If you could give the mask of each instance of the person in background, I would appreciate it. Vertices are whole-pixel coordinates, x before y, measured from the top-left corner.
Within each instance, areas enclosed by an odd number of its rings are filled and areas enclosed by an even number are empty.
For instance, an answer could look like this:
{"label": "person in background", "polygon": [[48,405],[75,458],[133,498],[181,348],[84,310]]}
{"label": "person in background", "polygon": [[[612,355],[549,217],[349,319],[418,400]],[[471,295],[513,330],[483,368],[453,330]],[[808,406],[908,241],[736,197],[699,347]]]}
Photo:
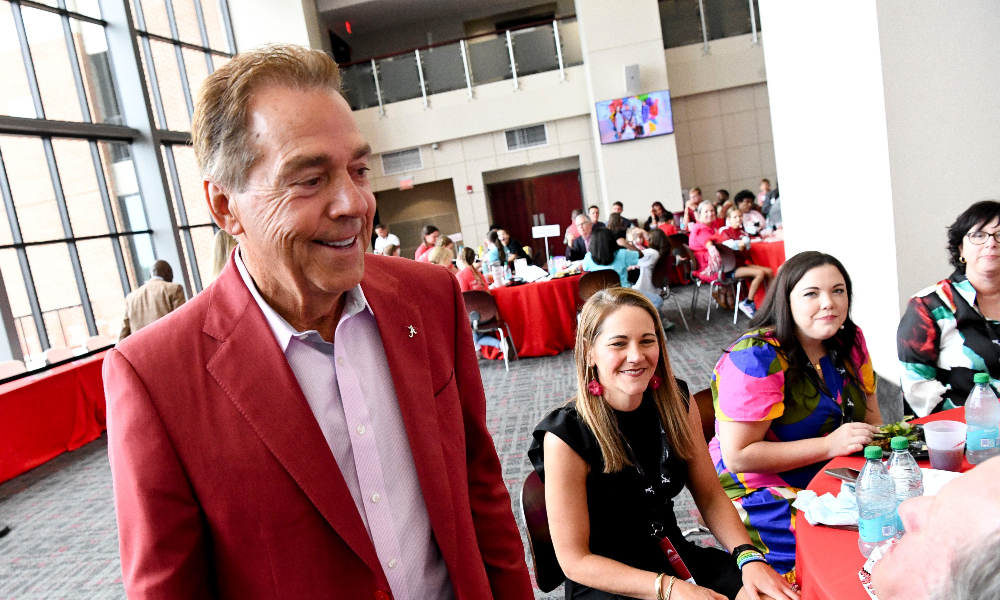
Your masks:
{"label": "person in background", "polygon": [[717,217],[725,219],[728,212],[730,208],[736,206],[734,199],[728,199],[724,202],[716,206],[716,213]]}
{"label": "person in background", "polygon": [[488,233],[487,240],[488,249],[486,255],[484,268],[487,271],[494,266],[506,266],[508,261],[506,250],[499,238],[498,230],[493,230]]}
{"label": "person in background", "polygon": [[726,225],[719,229],[716,236],[719,241],[727,247],[735,251],[746,251],[750,249],[750,238],[743,228],[743,217],[739,208],[734,207],[730,207],[726,214]]}
{"label": "person in background", "polygon": [[632,287],[645,295],[654,305],[660,313],[660,317],[665,331],[673,329],[676,325],[665,318],[662,312],[663,302],[661,291],[653,285],[653,272],[661,256],[670,254],[671,246],[663,231],[658,228],[648,233],[639,227],[634,227],[629,230],[628,240],[642,253],[637,263],[639,275]]}
{"label": "person in background", "polygon": [[921,496],[904,501],[899,507],[898,513],[906,533],[871,569],[871,582],[879,600],[976,600],[1000,598],[1000,457],[994,457],[944,485],[935,496]]}
{"label": "person in background", "polygon": [[507,257],[507,261],[512,263],[516,259],[522,258],[527,260],[528,264],[532,264],[531,257],[525,251],[523,246],[518,241],[511,238],[508,232],[501,228],[497,230],[497,236],[499,241],[504,247]]}
{"label": "person in background", "polygon": [[719,189],[716,193],[716,199],[715,203],[717,207],[724,204],[730,199],[730,195],[727,189]]}
{"label": "person in background", "polygon": [[954,270],[950,277],[916,293],[910,300],[897,329],[897,349],[904,397],[912,410],[920,416],[963,405],[974,385],[973,377],[976,372],[989,372],[995,388],[1000,378],[1000,231],[1000,203],[989,200],[975,203],[962,213],[948,229],[947,251]]}
{"label": "person in background", "polygon": [[237,246],[238,241],[224,230],[220,229],[214,236],[213,247],[212,276],[211,281],[214,281],[222,271],[228,261],[233,250]]}
{"label": "person in background", "polygon": [[683,229],[690,230],[691,225],[698,222],[697,211],[702,202],[702,193],[700,187],[694,187],[689,190],[688,200],[685,202],[683,221]]}
{"label": "person in background", "polygon": [[736,206],[739,208],[743,216],[743,228],[749,235],[757,237],[762,235],[762,233],[767,226],[765,217],[758,211],[754,201],[754,197],[752,192],[748,190],[741,190],[735,197]]}
{"label": "person in background", "polygon": [[676,226],[673,213],[665,213],[665,221],[652,230],[650,230],[650,234],[654,230],[658,229],[668,236],[677,234],[679,232]]}
{"label": "person in background", "polygon": [[435,243],[435,248],[444,248],[449,250],[452,254],[453,259],[456,251],[454,242],[452,241],[450,237],[444,235],[440,235]]}
{"label": "person in background", "polygon": [[581,213],[576,218],[575,224],[581,235],[574,239],[570,248],[569,255],[569,260],[574,261],[583,260],[586,256],[594,228],[589,218]]}
{"label": "person in background", "polygon": [[445,267],[454,274],[458,272],[453,264],[454,256],[453,252],[449,248],[442,246],[437,246],[428,253],[428,263]]}
{"label": "person in background", "polygon": [[858,452],[871,442],[882,421],[876,396],[876,381],[864,336],[850,317],[852,298],[851,280],[842,264],[830,255],[809,251],[794,256],[783,265],[757,316],[750,321],[750,330],[724,351],[714,370],[711,384],[716,412],[716,435],[709,444],[720,482],[730,498],[739,505],[751,537],[762,541],[767,557],[778,572],[793,577],[795,561],[795,510],[790,503],[830,459]]}
{"label": "person in background", "polygon": [[658,201],[652,203],[651,207],[650,216],[645,222],[643,227],[647,232],[661,225],[673,221],[673,213],[667,211],[662,203]]}
{"label": "person in background", "polygon": [[596,229],[606,226],[604,222],[600,221],[600,209],[595,205],[591,205],[588,209],[588,214],[595,230]]}
{"label": "person in background", "polygon": [[383,249],[382,255],[389,256],[400,257],[400,248],[393,244],[386,244]]}
{"label": "person in background", "polygon": [[374,254],[383,254],[385,246],[389,244],[399,247],[401,243],[398,236],[390,233],[387,225],[380,223],[375,225],[376,238],[373,247]]}
{"label": "person in background", "polygon": [[[635,221],[630,219],[626,218],[622,215],[623,211],[623,202],[617,201],[612,204],[611,213],[620,215],[622,221],[625,229],[627,229],[636,225]],[[609,219],[610,221],[610,214]]]}
{"label": "person in background", "polygon": [[759,193],[757,197],[757,203],[760,207],[764,205],[771,190],[771,184],[769,180],[765,178],[761,178],[759,186]]}
{"label": "person in background", "polygon": [[579,215],[583,214],[583,211],[579,209],[574,209],[571,213],[571,220],[570,224],[566,229],[564,237],[564,244],[569,248],[575,239],[580,236],[580,232],[576,225],[576,220]]}
{"label": "person in background", "polygon": [[428,254],[435,246],[440,233],[437,227],[429,224],[424,226],[422,230],[422,242],[415,252],[415,260],[422,262],[428,262]]}
{"label": "person in background", "polygon": [[[748,297],[739,303],[739,309],[751,319],[757,310],[753,300],[759,287],[772,277],[773,273],[770,268],[749,264],[738,265],[730,272],[721,272],[721,259],[716,244],[721,242],[713,225],[715,213],[714,208],[710,202],[704,201],[698,209],[699,222],[692,225],[689,238],[689,244],[701,268],[700,277],[705,281],[722,281],[736,277],[752,277],[748,290]],[[717,300],[723,308],[731,308],[738,299],[734,299],[732,285],[720,288]]]}
{"label": "person in background", "polygon": [[[716,477],[703,435],[697,404],[691,401],[686,384],[674,378],[657,312],[642,294],[619,287],[596,292],[582,308],[576,343],[576,398],[550,412],[534,429],[527,457],[545,485],[545,503],[555,556],[566,577],[566,599],[617,600],[626,598],[719,600],[723,598],[748,600],[761,594],[777,600],[797,600],[798,594],[770,566],[752,542]],[[723,548],[702,548],[684,538],[675,518],[673,499],[687,486],[710,530]],[[695,584],[677,576],[658,539],[649,534],[656,526],[694,578]]]}
{"label": "person in background", "polygon": [[130,293],[125,297],[125,311],[122,328],[119,335],[119,342],[179,308],[185,303],[184,289],[180,284],[172,283],[172,269],[166,261],[156,260],[150,268],[150,279],[144,284]]}
{"label": "person in background", "polygon": [[616,239],[625,239],[628,227],[625,224],[623,219],[620,214],[613,212],[609,217],[606,226],[614,235]]}
{"label": "person in background", "polygon": [[[637,268],[639,259],[644,252],[623,238],[616,239],[613,233],[609,229],[605,228],[596,230],[592,233],[587,254],[584,259],[583,270],[588,272],[602,270],[613,270],[619,275],[621,287],[632,287],[628,279],[628,271],[632,268]],[[663,302],[656,293],[656,299],[649,298],[657,307]]]}
{"label": "person in background", "polygon": [[[456,261],[458,266],[457,279],[462,292],[479,291],[490,293],[489,287],[481,273],[475,268],[476,256],[475,251],[469,247],[464,247],[459,253]],[[499,339],[490,334],[479,334],[473,331],[474,342],[477,353],[481,352],[481,346],[489,346],[500,349],[502,344]]]}

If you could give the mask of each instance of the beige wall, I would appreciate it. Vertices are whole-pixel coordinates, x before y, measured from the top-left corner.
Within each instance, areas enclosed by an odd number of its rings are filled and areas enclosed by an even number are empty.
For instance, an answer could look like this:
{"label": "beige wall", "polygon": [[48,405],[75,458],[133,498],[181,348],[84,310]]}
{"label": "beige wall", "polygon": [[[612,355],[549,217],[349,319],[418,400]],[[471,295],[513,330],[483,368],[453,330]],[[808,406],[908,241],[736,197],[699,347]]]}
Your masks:
{"label": "beige wall", "polygon": [[[491,182],[527,176],[535,172],[553,172],[575,160],[581,172],[582,189],[585,202],[596,203],[599,196],[589,117],[581,116],[546,123],[548,145],[514,152],[507,152],[504,132],[500,131],[440,142],[436,151],[429,145],[420,146],[424,169],[401,175],[382,175],[381,162],[377,156],[372,159],[372,186],[377,191],[398,188],[400,179],[412,177],[415,184],[451,179],[463,236],[470,243],[484,239],[489,227],[490,220],[484,178]],[[467,193],[467,185],[472,185],[473,193]],[[513,170],[519,167],[531,167],[524,170]]]}
{"label": "beige wall", "polygon": [[[741,188],[757,192],[760,178],[767,178],[774,184],[777,178],[771,127],[771,119],[766,82],[673,99],[676,142],[682,188],[687,189],[697,186],[701,187],[706,198],[713,197],[716,189],[727,189],[733,197]],[[671,198],[668,207],[679,211],[682,205],[680,198]]]}
{"label": "beige wall", "polygon": [[230,0],[229,4],[233,30],[238,50],[242,51],[267,43],[293,43],[327,50],[330,44],[324,30],[321,30],[314,0]]}
{"label": "beige wall", "polygon": [[766,73],[764,60],[763,35],[758,32],[758,44],[753,44],[751,34],[710,41],[709,54],[704,54],[702,43],[666,49],[665,55],[671,86],[671,97],[677,97],[766,82]]}
{"label": "beige wall", "polygon": [[406,190],[390,189],[377,192],[376,196],[380,222],[389,226],[390,232],[398,236],[401,242],[401,256],[413,258],[415,251],[422,241],[420,233],[424,225],[434,224],[445,236],[459,231],[459,221],[454,188],[451,180],[441,180],[434,182],[422,184]]}

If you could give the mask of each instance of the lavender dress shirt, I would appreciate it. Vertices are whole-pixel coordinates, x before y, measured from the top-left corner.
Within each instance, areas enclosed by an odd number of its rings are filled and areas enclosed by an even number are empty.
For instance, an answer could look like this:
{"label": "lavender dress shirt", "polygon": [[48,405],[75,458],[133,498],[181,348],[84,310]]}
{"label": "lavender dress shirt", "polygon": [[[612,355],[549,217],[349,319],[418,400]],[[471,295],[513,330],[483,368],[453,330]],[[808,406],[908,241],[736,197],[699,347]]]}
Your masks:
{"label": "lavender dress shirt", "polygon": [[432,531],[385,352],[373,313],[359,285],[346,292],[345,306],[332,344],[323,340],[316,330],[298,332],[264,301],[237,251],[235,262],[242,279],[262,311],[330,447],[372,541],[395,600],[453,599],[454,595],[448,571]]}

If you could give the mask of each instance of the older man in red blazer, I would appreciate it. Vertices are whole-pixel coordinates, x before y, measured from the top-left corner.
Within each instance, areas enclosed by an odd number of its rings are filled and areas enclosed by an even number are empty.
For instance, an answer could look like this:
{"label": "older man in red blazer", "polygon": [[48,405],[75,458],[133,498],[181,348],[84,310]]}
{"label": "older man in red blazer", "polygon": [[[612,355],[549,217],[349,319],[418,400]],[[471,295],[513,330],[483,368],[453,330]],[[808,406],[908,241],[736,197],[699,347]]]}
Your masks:
{"label": "older man in red blazer", "polygon": [[218,280],[179,310],[125,340],[105,358],[105,384],[109,407],[109,439],[125,590],[130,599],[271,598],[458,599],[530,599],[532,591],[499,462],[485,423],[485,400],[461,294],[454,278],[440,267],[364,254],[372,231],[375,202],[366,176],[369,151],[338,88],[337,66],[323,53],[293,46],[271,46],[238,55],[204,82],[193,125],[193,141],[205,179],[206,196],[215,221],[241,242]]}

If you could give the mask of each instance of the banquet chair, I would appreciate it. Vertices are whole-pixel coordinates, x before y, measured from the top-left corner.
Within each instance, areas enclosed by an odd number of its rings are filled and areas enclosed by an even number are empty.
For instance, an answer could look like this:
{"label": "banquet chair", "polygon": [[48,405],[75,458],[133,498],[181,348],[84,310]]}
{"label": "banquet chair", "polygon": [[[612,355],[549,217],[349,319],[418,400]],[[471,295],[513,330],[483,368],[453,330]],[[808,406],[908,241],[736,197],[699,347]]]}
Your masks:
{"label": "banquet chair", "polygon": [[23,361],[19,360],[9,360],[0,362],[0,379],[6,378],[15,375],[26,372],[26,367]]}
{"label": "banquet chair", "polygon": [[695,261],[693,254],[688,245],[688,236],[684,234],[679,233],[672,235],[666,237],[671,246],[671,254],[674,257],[675,265],[681,268],[684,274],[685,280],[689,281],[693,279],[692,274],[694,270]]}
{"label": "banquet chair", "polygon": [[616,271],[609,269],[588,272],[583,274],[579,281],[579,295],[584,304],[591,296],[604,289],[616,287],[620,287],[621,283],[620,277]]}
{"label": "banquet chair", "polygon": [[658,258],[657,262],[654,266],[652,274],[652,285],[660,291],[660,295],[664,302],[670,299],[672,299],[681,317],[683,323],[687,331],[691,331],[690,330],[676,295],[672,293],[672,291],[669,286],[669,272],[674,266],[673,256],[665,253]]}
{"label": "banquet chair", "polygon": [[51,348],[44,353],[45,364],[52,364],[74,358],[73,349],[65,347],[59,347],[57,348]]}
{"label": "banquet chair", "polygon": [[[709,296],[706,320],[710,319],[712,303],[712,293],[717,289],[728,287],[734,288],[734,296],[736,300],[734,307],[733,324],[737,323],[739,312],[739,300],[743,284],[752,281],[752,277],[735,277],[721,281],[710,279],[697,270],[692,271],[696,286],[693,294],[691,312],[695,311],[700,289],[703,284],[709,284]],[[719,251],[723,272],[729,272],[736,268],[737,261],[735,253],[727,247],[717,243],[716,247]]]}
{"label": "banquet chair", "polygon": [[705,437],[706,442],[710,442],[715,435],[715,414],[713,394],[711,388],[706,388],[694,394],[694,399],[698,408],[701,420],[703,433]]}
{"label": "banquet chair", "polygon": [[[515,360],[519,360],[512,338],[509,327],[500,317],[495,300],[491,294],[484,291],[474,290],[463,292],[463,297],[474,333],[482,334],[498,332],[506,370],[509,371],[508,350],[512,350]],[[506,338],[504,334],[506,329]]]}
{"label": "banquet chair", "polygon": [[522,487],[520,507],[526,529],[536,582],[541,592],[550,592],[565,580],[565,576],[558,563],[550,533],[545,502],[545,491],[544,484],[533,469],[526,478]]}

